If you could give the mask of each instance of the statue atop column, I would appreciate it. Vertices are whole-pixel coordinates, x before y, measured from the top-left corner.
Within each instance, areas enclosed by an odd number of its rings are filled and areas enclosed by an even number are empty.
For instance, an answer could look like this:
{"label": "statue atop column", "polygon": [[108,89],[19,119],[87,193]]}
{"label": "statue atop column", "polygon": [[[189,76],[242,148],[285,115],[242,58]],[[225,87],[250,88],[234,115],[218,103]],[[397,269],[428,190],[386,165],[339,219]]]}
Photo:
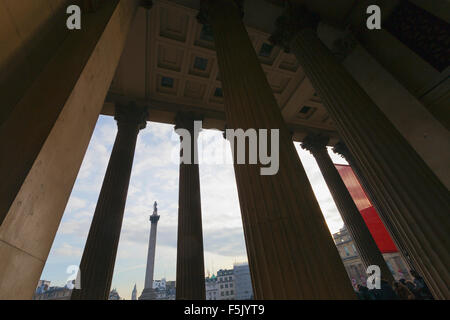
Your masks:
{"label": "statue atop column", "polygon": [[[152,224],[157,224],[157,221],[158,223],[160,217],[157,213],[157,203],[155,200],[153,207],[154,207],[153,214],[151,215],[149,220],[150,220]],[[156,226],[155,228],[155,238],[156,236]],[[156,238],[155,239],[156,241]]]}

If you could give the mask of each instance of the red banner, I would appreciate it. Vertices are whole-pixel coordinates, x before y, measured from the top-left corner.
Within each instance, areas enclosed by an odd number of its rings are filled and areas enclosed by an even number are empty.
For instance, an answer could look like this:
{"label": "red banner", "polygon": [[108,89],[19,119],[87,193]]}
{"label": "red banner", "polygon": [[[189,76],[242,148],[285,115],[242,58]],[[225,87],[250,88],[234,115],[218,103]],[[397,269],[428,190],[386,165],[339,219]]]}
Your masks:
{"label": "red banner", "polygon": [[366,195],[358,180],[350,166],[346,165],[334,164],[344,182],[364,220],[368,228],[378,247],[382,253],[388,253],[397,252],[398,250],[375,209]]}

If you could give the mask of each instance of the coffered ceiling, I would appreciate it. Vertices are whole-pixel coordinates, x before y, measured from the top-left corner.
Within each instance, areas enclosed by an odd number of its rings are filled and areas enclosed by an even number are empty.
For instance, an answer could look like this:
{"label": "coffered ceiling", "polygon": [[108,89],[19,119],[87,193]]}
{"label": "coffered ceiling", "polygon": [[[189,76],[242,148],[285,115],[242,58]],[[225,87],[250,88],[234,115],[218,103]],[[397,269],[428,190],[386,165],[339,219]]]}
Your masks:
{"label": "coffered ceiling", "polygon": [[[139,9],[125,49],[107,98],[103,113],[113,114],[113,103],[126,103],[133,101],[138,104],[147,104],[150,108],[150,120],[173,124],[176,111],[193,111],[205,114],[204,127],[223,129],[225,121],[222,85],[218,68],[212,33],[196,20],[197,10],[169,1],[155,1],[152,10]],[[334,135],[334,126],[322,104],[298,63],[294,55],[286,53],[278,47],[273,47],[268,41],[270,34],[247,25],[247,31],[284,117],[297,138],[301,138],[308,131],[325,131]]]}

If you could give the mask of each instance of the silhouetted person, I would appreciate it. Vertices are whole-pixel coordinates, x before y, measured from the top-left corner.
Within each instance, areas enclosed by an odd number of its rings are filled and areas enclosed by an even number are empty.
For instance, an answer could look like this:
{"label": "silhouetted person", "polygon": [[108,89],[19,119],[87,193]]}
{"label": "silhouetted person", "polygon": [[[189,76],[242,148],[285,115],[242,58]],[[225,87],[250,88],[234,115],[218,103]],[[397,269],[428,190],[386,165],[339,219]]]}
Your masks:
{"label": "silhouetted person", "polygon": [[368,288],[360,284],[358,284],[357,287],[357,293],[359,300],[373,300],[370,293]]}
{"label": "silhouetted person", "polygon": [[404,285],[414,294],[415,286],[412,282],[408,280],[408,281],[402,278],[398,281],[400,282]]}
{"label": "silhouetted person", "polygon": [[397,300],[398,298],[391,286],[389,284],[385,279],[381,279],[380,282],[380,289],[375,289],[369,290],[375,297],[376,300]]}
{"label": "silhouetted person", "polygon": [[415,299],[415,295],[409,290],[407,286],[406,286],[400,282],[394,281],[393,284],[393,288],[397,296],[400,300],[413,300]]}
{"label": "silhouetted person", "polygon": [[416,299],[425,300],[432,300],[434,299],[424,280],[415,270],[411,270],[410,272],[411,274],[414,278],[414,283],[415,287],[413,292],[416,298]]}

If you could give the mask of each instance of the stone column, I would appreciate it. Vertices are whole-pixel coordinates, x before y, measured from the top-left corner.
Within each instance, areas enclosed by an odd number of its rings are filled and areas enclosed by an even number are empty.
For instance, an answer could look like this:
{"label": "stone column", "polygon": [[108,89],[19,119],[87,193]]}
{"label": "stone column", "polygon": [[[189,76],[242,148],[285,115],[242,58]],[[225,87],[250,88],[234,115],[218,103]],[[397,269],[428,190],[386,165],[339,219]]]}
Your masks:
{"label": "stone column", "polygon": [[[154,213],[150,218],[151,224],[151,228],[150,232],[148,252],[147,261],[147,267],[146,271],[144,288],[148,288],[152,289],[153,283],[154,269],[154,265],[156,249],[156,242],[157,224],[159,220],[160,216]],[[156,201],[155,206],[156,208]]]}
{"label": "stone column", "polygon": [[386,200],[376,198],[376,194],[373,189],[367,181],[361,171],[357,166],[354,159],[350,153],[348,149],[343,142],[338,142],[333,148],[334,152],[341,155],[349,164],[357,177],[369,199],[372,204],[375,208],[380,217],[388,231],[395,244],[404,258],[408,265],[409,269],[415,269],[415,268],[405,248],[402,245],[400,240],[399,242],[398,234],[395,233],[395,229],[390,222],[389,218],[384,212],[384,210],[389,210],[382,204],[387,203]]}
{"label": "stone column", "polygon": [[[8,117],[0,126],[0,219],[0,299],[31,299],[51,248],[53,241],[96,123],[125,44],[126,39],[138,5],[138,0],[104,1],[97,12],[83,14],[83,26],[81,30],[70,31],[57,48],[49,51],[49,61],[42,70],[33,62],[34,70],[41,70],[33,79],[33,84],[17,99],[18,103],[11,107]],[[12,2],[26,21],[35,14],[30,7],[32,2],[17,2]],[[67,28],[64,24],[52,27],[50,33],[56,37],[60,28]],[[42,35],[32,25],[26,24],[30,34]],[[14,80],[12,86],[5,88],[14,91]],[[31,42],[39,40],[29,36]],[[24,52],[19,55],[30,56]],[[28,44],[20,47],[26,48]]]}
{"label": "stone column", "polygon": [[202,228],[201,205],[200,186],[197,143],[198,133],[194,128],[194,120],[201,120],[190,114],[183,114],[179,113],[176,118],[176,125],[175,130],[179,134],[182,148],[180,155],[186,162],[180,162],[179,185],[178,235],[177,248],[176,300],[206,300],[205,288],[204,259]]}
{"label": "stone column", "polygon": [[[215,1],[203,1],[199,17],[201,22],[212,25],[224,94],[226,121],[229,129],[269,129],[269,136],[273,130],[279,130],[279,149],[272,155],[279,158],[279,171],[273,175],[261,175],[261,164],[235,164],[235,172],[250,270],[256,299],[354,299],[355,295],[343,265],[312,190],[274,96],[242,21],[238,3],[231,0],[219,0]],[[249,147],[246,143],[246,153],[249,154]]]}
{"label": "stone column", "polygon": [[71,300],[107,300],[109,295],[122,223],[135,149],[138,132],[145,127],[148,114],[146,110],[133,105],[127,107],[116,105],[115,118],[119,127],[95,211],[81,261],[79,273],[81,277],[81,289],[75,289],[72,294]]}
{"label": "stone column", "polygon": [[448,268],[450,264],[450,214],[450,193],[363,90],[318,38],[315,31],[317,20],[301,8],[292,8],[276,21],[278,29],[272,37],[272,42],[288,46],[296,56],[333,120],[343,140],[353,155],[358,166],[363,172],[369,184],[374,187],[378,199],[386,199],[389,210],[384,210],[388,216],[390,228],[399,235],[398,239],[407,250],[436,298],[450,298],[450,272]]}
{"label": "stone column", "polygon": [[139,300],[154,300],[156,297],[155,293],[153,289],[154,266],[156,249],[156,245],[157,225],[160,217],[157,213],[157,203],[155,200],[153,213],[150,217],[151,225],[150,232],[148,250],[146,270],[145,277],[144,288],[140,297],[139,296]]}
{"label": "stone column", "polygon": [[310,134],[304,140],[301,147],[311,152],[317,162],[323,176],[341,216],[354,242],[363,264],[366,271],[369,265],[376,265],[380,267],[381,274],[381,278],[386,279],[390,285],[394,279],[382,255],[357,207],[331,159],[326,148],[329,138],[320,134]]}

